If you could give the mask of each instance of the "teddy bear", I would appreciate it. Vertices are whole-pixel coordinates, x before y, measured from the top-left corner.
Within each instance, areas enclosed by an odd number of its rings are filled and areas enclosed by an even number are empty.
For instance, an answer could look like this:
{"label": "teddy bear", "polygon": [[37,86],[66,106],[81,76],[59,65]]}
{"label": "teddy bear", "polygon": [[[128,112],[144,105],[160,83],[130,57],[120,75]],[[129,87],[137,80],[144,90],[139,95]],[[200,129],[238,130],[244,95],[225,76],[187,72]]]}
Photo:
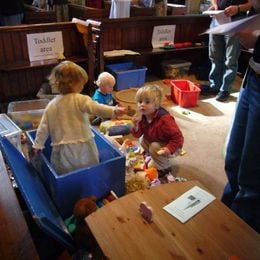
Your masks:
{"label": "teddy bear", "polygon": [[94,238],[90,230],[90,229],[85,221],[85,218],[89,215],[94,212],[98,209],[96,202],[96,197],[94,196],[89,196],[78,200],[74,206],[73,210],[73,214],[76,220],[76,228],[73,236],[77,247],[79,249],[84,249],[88,251],[89,252],[95,251],[96,245],[95,239]]}

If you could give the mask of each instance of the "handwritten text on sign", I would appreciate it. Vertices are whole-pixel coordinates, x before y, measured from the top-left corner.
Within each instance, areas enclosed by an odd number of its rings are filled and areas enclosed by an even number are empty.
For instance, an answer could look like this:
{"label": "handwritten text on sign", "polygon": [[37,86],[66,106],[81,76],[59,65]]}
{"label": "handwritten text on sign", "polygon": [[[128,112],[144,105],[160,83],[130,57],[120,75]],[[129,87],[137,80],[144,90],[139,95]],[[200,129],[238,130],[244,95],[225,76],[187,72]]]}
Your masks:
{"label": "handwritten text on sign", "polygon": [[27,34],[27,41],[29,56],[30,61],[34,61],[52,59],[57,59],[60,54],[63,54],[64,50],[62,36],[62,31],[58,31],[56,32],[39,33],[33,34]]}
{"label": "handwritten text on sign", "polygon": [[153,48],[156,48],[163,47],[166,42],[173,43],[174,43],[175,30],[176,26],[177,25],[164,25],[162,26],[156,26],[153,28],[152,43]]}

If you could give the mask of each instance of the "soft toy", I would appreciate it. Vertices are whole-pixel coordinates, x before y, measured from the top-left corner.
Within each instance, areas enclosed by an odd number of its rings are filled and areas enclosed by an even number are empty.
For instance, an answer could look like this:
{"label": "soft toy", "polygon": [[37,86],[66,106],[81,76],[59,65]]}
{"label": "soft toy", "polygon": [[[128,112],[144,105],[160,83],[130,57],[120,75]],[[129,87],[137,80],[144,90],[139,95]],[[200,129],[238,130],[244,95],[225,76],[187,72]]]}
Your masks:
{"label": "soft toy", "polygon": [[94,238],[86,222],[85,223],[85,218],[89,215],[94,212],[98,209],[96,202],[96,197],[94,196],[88,196],[90,197],[83,198],[77,201],[73,209],[73,213],[76,220],[76,228],[74,233],[74,237],[77,247],[81,249],[82,248],[87,249],[87,251],[91,252],[95,251],[96,245],[95,239]]}
{"label": "soft toy", "polygon": [[107,134],[110,136],[119,135],[126,135],[130,133],[130,129],[132,128],[133,124],[131,120],[125,119],[120,120],[116,119],[117,120],[107,120],[101,123],[99,128],[102,133]]}
{"label": "soft toy", "polygon": [[150,167],[152,168],[145,169],[146,175],[149,179],[150,181],[154,181],[153,180],[158,178],[158,172],[156,168],[154,167]]}

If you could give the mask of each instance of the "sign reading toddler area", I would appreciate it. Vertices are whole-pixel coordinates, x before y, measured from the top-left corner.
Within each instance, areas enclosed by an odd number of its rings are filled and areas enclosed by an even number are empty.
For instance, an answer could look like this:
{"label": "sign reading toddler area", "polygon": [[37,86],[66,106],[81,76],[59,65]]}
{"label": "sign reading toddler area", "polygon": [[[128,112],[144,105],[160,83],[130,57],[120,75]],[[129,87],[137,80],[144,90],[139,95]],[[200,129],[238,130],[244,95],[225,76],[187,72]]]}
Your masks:
{"label": "sign reading toddler area", "polygon": [[53,59],[57,59],[64,51],[63,41],[62,36],[62,32],[60,31],[56,31],[58,32],[37,33],[33,34],[27,34],[27,42],[28,48],[29,58],[30,62],[35,61]]}
{"label": "sign reading toddler area", "polygon": [[157,48],[162,47],[166,44],[164,43],[172,43],[173,45],[174,41],[175,31],[176,25],[164,25],[160,26],[156,26],[153,28],[152,43],[153,48]]}

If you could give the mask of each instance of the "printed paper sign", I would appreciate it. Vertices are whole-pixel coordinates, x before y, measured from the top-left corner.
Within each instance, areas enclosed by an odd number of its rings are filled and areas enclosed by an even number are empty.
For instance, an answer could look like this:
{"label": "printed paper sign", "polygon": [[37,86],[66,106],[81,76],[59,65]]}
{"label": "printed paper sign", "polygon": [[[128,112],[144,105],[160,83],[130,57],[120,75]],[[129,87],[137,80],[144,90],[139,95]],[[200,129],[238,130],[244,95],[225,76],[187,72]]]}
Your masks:
{"label": "printed paper sign", "polygon": [[175,31],[176,25],[164,25],[162,26],[155,26],[153,30],[152,40],[152,44],[153,48],[157,48],[162,47],[166,44],[164,43],[174,43]]}
{"label": "printed paper sign", "polygon": [[61,54],[63,54],[64,50],[62,35],[62,31],[59,31],[55,32],[39,33],[31,34],[27,34],[27,41],[29,56],[29,60],[31,61],[35,61],[51,59],[56,59]]}
{"label": "printed paper sign", "polygon": [[197,186],[194,186],[193,188],[189,190],[173,201],[165,206],[163,209],[183,223],[184,223],[204,208],[209,204],[216,198],[211,194]]}

